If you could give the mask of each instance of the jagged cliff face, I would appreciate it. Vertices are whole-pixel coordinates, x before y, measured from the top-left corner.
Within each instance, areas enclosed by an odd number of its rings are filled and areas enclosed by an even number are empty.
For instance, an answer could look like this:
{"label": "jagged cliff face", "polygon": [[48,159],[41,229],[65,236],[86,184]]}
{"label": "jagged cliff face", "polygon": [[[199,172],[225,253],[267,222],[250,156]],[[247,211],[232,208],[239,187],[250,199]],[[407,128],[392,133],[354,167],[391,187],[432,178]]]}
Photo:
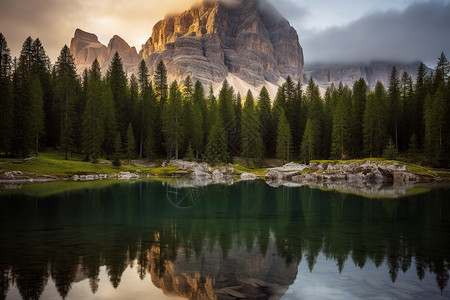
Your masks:
{"label": "jagged cliff face", "polygon": [[360,78],[364,78],[371,88],[375,87],[377,81],[380,81],[387,88],[389,84],[389,80],[390,74],[394,65],[396,66],[399,77],[401,77],[404,72],[406,72],[415,80],[420,62],[406,63],[382,62],[374,62],[366,64],[315,64],[307,66],[306,69],[307,73],[313,77],[317,82],[323,86],[327,86],[333,83],[337,85],[341,80],[343,84],[351,86]]}
{"label": "jagged cliff face", "polygon": [[275,9],[254,0],[243,0],[236,4],[232,5],[221,2],[213,2],[205,1],[199,5],[176,16],[168,16],[154,25],[152,37],[144,44],[140,53],[152,69],[161,59],[165,62],[171,79],[184,79],[187,74],[204,82],[221,82],[230,72],[254,86],[269,82],[276,84],[281,78],[285,78],[290,75],[299,80],[303,73],[303,52],[298,40],[298,35],[294,28],[290,26],[288,21],[276,13]]}
{"label": "jagged cliff face", "polygon": [[71,41],[70,50],[75,59],[75,63],[80,74],[85,68],[89,68],[97,57],[103,72],[108,68],[111,59],[116,52],[121,56],[125,71],[129,73],[134,71],[141,58],[137,52],[135,47],[131,47],[120,37],[116,35],[110,40],[107,46],[100,43],[96,35],[77,29]]}

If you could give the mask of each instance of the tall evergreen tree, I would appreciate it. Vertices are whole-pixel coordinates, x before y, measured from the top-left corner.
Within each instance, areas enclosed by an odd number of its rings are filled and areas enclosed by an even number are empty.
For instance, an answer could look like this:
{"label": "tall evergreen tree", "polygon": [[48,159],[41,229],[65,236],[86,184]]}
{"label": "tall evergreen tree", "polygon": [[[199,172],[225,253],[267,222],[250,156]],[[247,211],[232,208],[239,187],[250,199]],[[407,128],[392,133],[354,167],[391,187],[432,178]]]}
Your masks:
{"label": "tall evergreen tree", "polygon": [[[141,60],[140,65],[139,63],[138,79],[140,90],[140,97],[138,103],[139,108],[137,110],[138,114],[137,118],[139,121],[138,127],[139,149],[139,157],[142,159],[143,156],[144,142],[146,138],[145,125],[151,122],[149,115],[151,108],[146,109],[149,101],[150,93],[148,77],[149,79],[149,73],[148,69],[144,60]],[[147,136],[148,140],[152,140],[152,136]]]}
{"label": "tall evergreen tree", "polygon": [[416,82],[414,87],[414,91],[412,109],[412,114],[413,116],[410,121],[411,123],[411,128],[413,132],[417,137],[417,141],[420,148],[423,144],[423,134],[424,106],[425,99],[427,95],[427,89],[425,83],[427,73],[426,72],[426,66],[421,62],[417,71]]}
{"label": "tall evergreen tree", "polygon": [[389,128],[393,128],[392,129],[390,134],[398,152],[399,146],[399,121],[401,117],[402,106],[400,98],[400,81],[398,75],[396,66],[393,66],[390,76],[388,93],[389,97],[389,107],[390,115],[391,119],[389,123]]}
{"label": "tall evergreen tree", "polygon": [[215,122],[211,129],[211,132],[209,133],[208,142],[205,149],[204,158],[208,163],[215,165],[221,162],[228,162],[229,158],[226,133],[224,129],[223,124],[220,114],[218,112],[215,118]]}
{"label": "tall evergreen tree", "polygon": [[167,101],[168,93],[167,70],[163,61],[161,60],[158,65],[154,73],[154,87],[156,98],[158,104],[155,111],[154,130],[155,135],[154,137],[155,141],[155,145],[158,146],[157,152],[161,154],[165,152],[163,145],[165,144],[164,137],[162,130],[162,121],[161,116],[165,105]]}
{"label": "tall evergreen tree", "polygon": [[103,141],[104,130],[103,109],[104,105],[103,101],[101,75],[100,70],[100,66],[96,58],[95,59],[90,70],[87,85],[87,96],[84,114],[83,115],[83,147],[88,159],[92,157],[93,161],[96,162],[101,152],[101,148]]}
{"label": "tall evergreen tree", "polygon": [[351,95],[348,93],[342,95],[339,99],[337,105],[333,118],[332,141],[332,157],[339,159],[344,159],[349,157],[350,149],[351,117]]}
{"label": "tall evergreen tree", "polygon": [[351,126],[350,140],[351,152],[352,157],[361,157],[363,149],[363,119],[367,97],[369,90],[368,86],[366,82],[363,78],[358,79],[353,86],[352,97]]}
{"label": "tall evergreen tree", "polygon": [[263,142],[264,152],[266,156],[273,156],[275,153],[274,140],[276,135],[274,122],[273,122],[270,97],[267,89],[264,85],[260,92],[257,105],[258,119],[260,126],[261,130],[261,134]]}
{"label": "tall evergreen tree", "polygon": [[[308,132],[305,125],[305,129],[302,140],[301,154],[305,161],[324,156],[327,156],[327,153],[322,153],[321,149],[322,147],[323,135],[322,124],[324,123],[323,102],[322,98],[321,98],[318,86],[314,82],[312,78],[311,78],[308,84],[305,95],[306,99],[307,117],[309,120]],[[309,139],[305,142],[304,140],[305,138]],[[305,148],[307,150],[305,153]]]}
{"label": "tall evergreen tree", "polygon": [[400,142],[402,146],[402,150],[406,150],[406,148],[409,142],[410,138],[413,133],[413,126],[415,126],[410,124],[414,118],[413,99],[413,81],[410,75],[406,71],[402,75],[400,85],[401,88],[400,93],[402,106],[403,110],[401,114],[402,117],[399,123],[400,130],[401,134],[400,138]]}
{"label": "tall evergreen tree", "polygon": [[386,132],[386,126],[387,100],[388,96],[381,82],[376,82],[375,90],[368,95],[367,100],[363,121],[363,132],[365,153],[371,157],[380,156],[384,148],[387,139]]}
{"label": "tall evergreen tree", "polygon": [[317,121],[310,118],[308,118],[306,124],[302,142],[301,151],[302,149],[301,155],[305,164],[308,164],[312,159],[316,158],[314,153],[317,153],[316,147],[318,147],[320,141],[318,141],[319,137],[317,134],[318,132],[318,126]]}
{"label": "tall evergreen tree", "polygon": [[65,159],[68,159],[68,152],[72,150],[74,146],[74,126],[76,114],[75,109],[75,105],[77,101],[78,93],[78,86],[75,63],[69,48],[65,45],[62,49],[56,63],[55,70],[56,70],[55,79],[56,84],[55,91],[55,97],[57,101],[60,113],[60,130],[61,134],[60,143],[62,149],[65,153]]}
{"label": "tall evergreen tree", "polygon": [[166,143],[165,144],[167,154],[169,158],[179,159],[179,149],[182,139],[182,95],[175,80],[170,87],[169,93],[169,97],[166,105],[164,106],[163,111],[162,119],[163,123],[163,131],[165,138]]}
{"label": "tall evergreen tree", "polygon": [[[17,67],[15,70],[14,79],[14,153],[20,154],[24,157],[28,155],[33,150],[38,151],[39,138],[42,134],[43,130],[41,126],[44,123],[42,109],[42,90],[39,78],[33,71],[33,41],[29,36],[24,43],[22,48]],[[36,126],[35,129],[31,127]]]}
{"label": "tall evergreen tree", "polygon": [[128,80],[124,70],[122,60],[117,51],[111,60],[106,76],[108,84],[112,94],[114,106],[115,116],[119,130],[122,136],[125,136],[128,124],[132,121],[133,114],[132,116],[133,107],[130,105],[129,100]]}
{"label": "tall evergreen tree", "polygon": [[5,38],[1,32],[0,34],[0,152],[4,151],[6,153],[11,151],[13,135],[13,112],[14,108],[13,89],[11,73],[11,58],[10,51]]}
{"label": "tall evergreen tree", "polygon": [[292,147],[292,140],[290,128],[283,111],[280,111],[278,126],[277,142],[276,147],[276,152],[277,158],[281,159],[283,164],[284,164],[290,160]]}
{"label": "tall evergreen tree", "polygon": [[130,123],[127,130],[126,137],[126,156],[129,164],[131,163],[131,159],[135,156],[135,142],[133,129],[131,123]]}
{"label": "tall evergreen tree", "polygon": [[110,159],[110,155],[114,154],[115,148],[116,134],[118,130],[115,109],[114,98],[112,90],[108,82],[102,82],[102,89],[103,117],[104,130],[102,147],[103,151],[106,155],[106,159]]}
{"label": "tall evergreen tree", "polygon": [[262,162],[263,154],[262,142],[260,125],[258,115],[256,110],[253,95],[249,89],[246,96],[242,112],[242,142],[241,146],[242,152],[242,156],[248,163],[252,157],[257,162]]}
{"label": "tall evergreen tree", "polygon": [[234,132],[236,124],[236,120],[235,111],[233,108],[233,99],[232,90],[226,79],[225,79],[219,92],[218,103],[218,110],[226,133],[227,139],[228,152],[232,154],[233,148],[234,136]]}

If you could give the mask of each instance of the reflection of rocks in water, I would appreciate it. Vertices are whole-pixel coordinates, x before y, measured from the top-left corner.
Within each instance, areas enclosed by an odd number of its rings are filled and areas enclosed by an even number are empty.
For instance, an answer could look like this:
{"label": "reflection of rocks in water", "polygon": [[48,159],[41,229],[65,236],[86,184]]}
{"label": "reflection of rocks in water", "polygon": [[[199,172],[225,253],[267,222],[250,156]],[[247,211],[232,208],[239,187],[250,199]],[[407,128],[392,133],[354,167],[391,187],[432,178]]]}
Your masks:
{"label": "reflection of rocks in water", "polygon": [[[265,256],[261,253],[259,247],[255,246],[250,250],[243,244],[238,243],[235,239],[225,258],[221,248],[217,243],[211,248],[205,245],[199,255],[188,255],[182,250],[178,250],[177,259],[173,262],[165,261],[164,272],[159,274],[155,264],[151,264],[150,274],[154,285],[163,290],[165,294],[182,296],[191,299],[233,299],[240,298],[263,299],[279,299],[295,281],[298,269],[298,263],[286,264],[284,259],[278,253],[274,238],[271,236]],[[155,261],[160,254],[160,248],[149,250],[149,261]]]}
{"label": "reflection of rocks in water", "polygon": [[310,187],[315,188],[319,188],[332,189],[344,192],[348,192],[362,195],[372,197],[398,197],[407,195],[408,191],[414,186],[407,184],[399,186],[393,184],[379,183],[332,183],[326,182],[321,184],[309,184]]}

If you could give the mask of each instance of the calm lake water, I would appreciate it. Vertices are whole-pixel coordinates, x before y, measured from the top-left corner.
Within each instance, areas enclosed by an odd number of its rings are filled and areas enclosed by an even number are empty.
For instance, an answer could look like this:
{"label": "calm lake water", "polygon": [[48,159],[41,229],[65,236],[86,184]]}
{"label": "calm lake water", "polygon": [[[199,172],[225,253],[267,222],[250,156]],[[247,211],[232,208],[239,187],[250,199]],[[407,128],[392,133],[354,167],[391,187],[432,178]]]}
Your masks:
{"label": "calm lake water", "polygon": [[28,186],[14,192],[1,191],[0,199],[0,299],[177,299],[233,299],[237,298],[284,299],[450,299],[449,277],[450,261],[450,187],[431,188],[417,195],[392,199],[371,199],[354,195],[303,187],[270,187],[263,181],[237,183],[231,186],[222,185],[176,188],[172,183],[130,182],[57,183]]}

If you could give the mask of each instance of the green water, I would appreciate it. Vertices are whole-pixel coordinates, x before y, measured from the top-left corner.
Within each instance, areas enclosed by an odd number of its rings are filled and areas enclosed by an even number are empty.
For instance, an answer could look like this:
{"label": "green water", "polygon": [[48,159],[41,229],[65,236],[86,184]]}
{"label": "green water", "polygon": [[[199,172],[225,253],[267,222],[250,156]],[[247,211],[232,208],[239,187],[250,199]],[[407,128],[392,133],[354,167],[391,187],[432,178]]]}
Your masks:
{"label": "green water", "polygon": [[433,188],[422,194],[394,199],[370,199],[349,194],[301,187],[270,187],[262,181],[239,183],[231,186],[211,185],[206,187],[176,188],[171,183],[139,182],[57,183],[26,187],[14,192],[1,191],[0,199],[0,299],[166,299],[186,298],[193,299],[233,299],[237,298],[278,299],[450,299],[448,284],[450,264],[450,187]]}

